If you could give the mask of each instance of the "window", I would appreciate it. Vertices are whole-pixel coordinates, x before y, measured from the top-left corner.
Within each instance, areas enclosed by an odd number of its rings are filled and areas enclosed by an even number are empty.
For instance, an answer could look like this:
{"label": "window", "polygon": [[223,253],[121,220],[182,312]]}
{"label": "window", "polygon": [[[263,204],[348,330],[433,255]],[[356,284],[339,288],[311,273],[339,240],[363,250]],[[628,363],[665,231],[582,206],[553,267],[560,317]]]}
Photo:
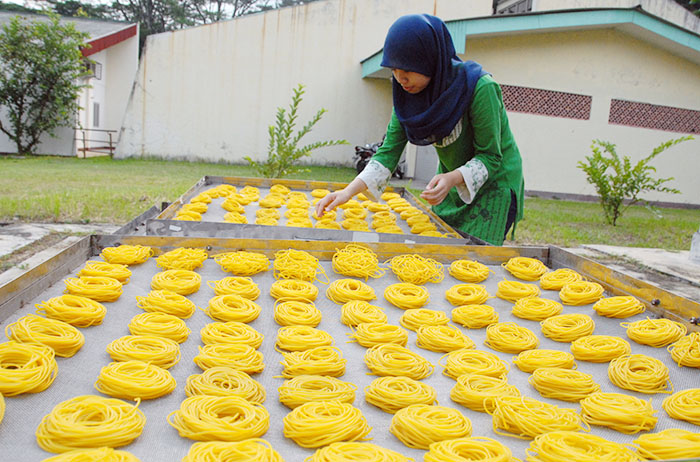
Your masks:
{"label": "window", "polygon": [[494,13],[498,15],[526,13],[532,11],[533,0],[517,0],[513,1],[505,0],[500,0],[502,1],[497,1]]}
{"label": "window", "polygon": [[85,63],[86,72],[89,73],[88,78],[94,78],[101,81],[102,75],[102,64],[98,62],[87,59],[86,58]]}
{"label": "window", "polygon": [[93,127],[99,127],[100,115],[100,104],[94,101],[93,106]]}

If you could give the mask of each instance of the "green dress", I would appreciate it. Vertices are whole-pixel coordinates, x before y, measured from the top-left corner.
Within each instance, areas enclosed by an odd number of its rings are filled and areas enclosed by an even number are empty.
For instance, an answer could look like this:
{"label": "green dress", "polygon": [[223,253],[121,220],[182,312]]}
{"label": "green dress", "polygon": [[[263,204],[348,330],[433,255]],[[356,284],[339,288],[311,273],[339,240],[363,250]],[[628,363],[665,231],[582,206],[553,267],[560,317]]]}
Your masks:
{"label": "green dress", "polygon": [[[487,170],[488,177],[475,194],[470,204],[465,203],[455,187],[451,189],[443,202],[433,207],[434,212],[453,227],[495,245],[502,245],[511,198],[511,190],[517,200],[517,212],[513,228],[522,219],[524,186],[521,157],[509,125],[500,86],[490,75],[484,75],[477,83],[469,109],[462,119],[461,132],[453,134],[434,145],[439,158],[437,173],[445,173],[457,169],[473,159],[479,160]],[[394,172],[408,139],[396,115],[393,111],[384,142],[372,159],[380,163],[390,171]]]}

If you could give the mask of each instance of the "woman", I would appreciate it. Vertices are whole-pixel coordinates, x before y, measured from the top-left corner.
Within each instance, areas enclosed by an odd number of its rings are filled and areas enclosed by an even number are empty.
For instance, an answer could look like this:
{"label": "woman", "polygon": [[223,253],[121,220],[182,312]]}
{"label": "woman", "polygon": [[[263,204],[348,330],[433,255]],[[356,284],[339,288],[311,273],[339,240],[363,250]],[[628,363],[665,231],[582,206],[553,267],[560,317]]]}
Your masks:
{"label": "woman", "polygon": [[463,62],[457,57],[448,29],[439,18],[425,14],[403,16],[392,25],[386,37],[381,65],[392,70],[393,99],[394,107],[384,143],[361,173],[344,189],[328,195],[317,204],[316,212],[318,216],[346,202],[356,194],[367,190],[374,197],[386,186],[407,142],[419,145],[433,144],[439,156],[438,171],[420,196],[432,205],[435,213],[460,232],[474,236],[496,245],[501,245],[509,229],[522,218],[523,180],[520,154],[510,129],[499,84],[474,61]]}

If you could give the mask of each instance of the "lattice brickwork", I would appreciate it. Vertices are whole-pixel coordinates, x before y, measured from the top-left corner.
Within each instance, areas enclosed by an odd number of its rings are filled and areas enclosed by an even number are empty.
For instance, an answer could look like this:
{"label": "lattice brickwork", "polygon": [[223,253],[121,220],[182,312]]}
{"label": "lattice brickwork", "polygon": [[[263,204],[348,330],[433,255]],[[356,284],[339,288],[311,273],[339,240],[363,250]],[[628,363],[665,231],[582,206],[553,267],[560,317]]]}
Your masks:
{"label": "lattice brickwork", "polygon": [[609,123],[634,127],[638,127],[685,133],[700,133],[700,111],[643,103],[622,100],[612,99],[609,117]]}
{"label": "lattice brickwork", "polygon": [[506,85],[501,85],[505,106],[508,111],[520,112],[566,118],[586,120],[590,119],[592,97],[584,95],[525,87]]}

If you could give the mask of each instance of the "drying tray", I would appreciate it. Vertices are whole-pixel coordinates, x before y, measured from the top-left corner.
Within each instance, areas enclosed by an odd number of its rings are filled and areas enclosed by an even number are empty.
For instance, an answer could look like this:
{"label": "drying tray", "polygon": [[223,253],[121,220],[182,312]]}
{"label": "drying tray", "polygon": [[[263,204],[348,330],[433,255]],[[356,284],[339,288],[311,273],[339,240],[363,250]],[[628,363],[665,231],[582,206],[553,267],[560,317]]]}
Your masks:
{"label": "drying tray", "polygon": [[[3,462],[38,461],[50,456],[37,446],[34,433],[41,418],[60,402],[82,394],[98,394],[93,386],[101,368],[111,361],[104,349],[109,342],[128,333],[127,324],[132,317],[143,311],[136,306],[135,297],[149,293],[151,277],[160,270],[153,258],[143,264],[130,267],[133,274],[119,301],[105,304],[108,311],[103,324],[80,330],[86,337],[86,345],[72,358],[58,358],[59,372],[56,381],[42,393],[6,398],[7,410],[0,428],[0,445]],[[34,304],[61,294],[64,288],[63,278],[75,275],[87,260],[100,260],[99,254],[103,248],[123,244],[151,245],[157,254],[180,247],[206,248],[211,255],[242,249],[261,252],[272,258],[277,250],[292,248],[307,251],[318,257],[331,281],[342,277],[332,272],[330,260],[336,249],[347,244],[343,242],[190,238],[143,236],[92,235],[0,287],[0,328],[34,311]],[[461,258],[474,259],[488,265],[494,273],[483,283],[491,294],[496,294],[496,283],[508,275],[500,264],[515,256],[538,258],[553,269],[567,267],[604,286],[608,295],[634,295],[644,302],[649,311],[624,321],[632,321],[649,316],[665,316],[686,323],[690,329],[698,329],[686,321],[700,314],[700,305],[556,247],[518,247],[415,245],[378,243],[369,245],[382,260],[405,253],[416,253],[447,263]],[[187,376],[201,372],[192,360],[202,342],[198,331],[211,320],[199,309],[186,323],[192,331],[188,340],[181,345],[181,361],[170,370],[179,385],[174,392],[161,398],[142,402],[140,408],[148,418],[142,436],[124,448],[145,461],[180,461],[194,442],[181,437],[166,421],[166,415],[178,408],[185,398],[184,387]],[[252,276],[262,291],[257,301],[263,313],[250,325],[266,336],[260,350],[264,354],[266,369],[255,377],[267,390],[266,408],[270,414],[270,428],[264,437],[288,462],[300,462],[313,453],[284,438],[282,418],[290,411],[278,402],[277,388],[281,385],[282,355],[273,349],[278,326],[273,320],[273,301],[268,292],[273,280],[272,271]],[[363,389],[376,377],[368,375],[363,360],[365,349],[356,343],[346,343],[349,328],[339,322],[340,308],[325,297],[325,285],[315,282],[320,291],[316,304],[324,315],[318,328],[329,332],[347,360],[346,374],[340,379],[354,383],[359,387],[354,405],[360,409],[372,427],[372,443],[398,451],[420,462],[425,451],[407,448],[388,431],[392,416],[365,402]],[[438,361],[441,354],[416,348],[416,332],[409,331],[408,347],[436,365],[434,373],[422,381],[436,388],[440,404],[458,409],[472,421],[474,435],[491,437],[510,447],[516,457],[524,459],[529,442],[493,433],[490,415],[469,410],[450,400],[449,394],[456,381],[443,376]],[[700,427],[669,418],[660,405],[666,394],[646,395],[618,389],[607,380],[607,363],[597,364],[578,361],[578,370],[592,374],[605,392],[624,392],[647,400],[651,397],[659,419],[655,432],[674,427],[699,432]],[[529,375],[512,366],[513,355],[493,351],[483,345],[486,329],[470,330],[460,327],[476,344],[478,349],[492,352],[511,365],[508,380],[525,395],[563,407],[578,408],[578,404],[543,398],[526,382]],[[668,367],[676,390],[698,387],[698,369],[677,367],[665,349],[639,345],[631,341],[632,353],[643,353],[662,360]],[[498,311],[502,322],[513,321],[532,330],[540,338],[540,348],[568,350],[569,344],[554,342],[541,335],[538,323],[512,317],[512,303],[493,297],[487,303]],[[206,307],[214,292],[204,283],[228,276],[210,257],[198,271],[203,281],[200,290],[188,297],[200,307]],[[403,311],[390,305],[382,297],[384,288],[398,281],[391,271],[382,277],[368,281],[379,298],[371,302],[384,308],[391,324],[398,324]],[[565,306],[564,313],[588,313],[596,322],[596,334],[611,334],[627,338],[619,320],[600,317],[588,305],[577,307]],[[444,292],[458,281],[447,274],[440,284],[426,283],[432,299],[426,308],[446,311],[448,315],[452,307],[444,298]],[[593,426],[592,433],[617,442],[629,443],[636,437]],[[542,291],[542,297],[558,299],[558,292]]]}
{"label": "drying tray", "polygon": [[[222,184],[227,184],[238,187],[253,186],[259,188],[261,199],[269,192],[272,185],[281,184],[293,191],[309,192],[315,189],[327,189],[331,191],[342,189],[347,183],[304,180],[294,180],[258,178],[205,176],[191,188],[154,218],[146,220],[145,234],[159,236],[187,236],[237,238],[245,238],[253,236],[269,239],[329,240],[363,242],[424,243],[450,245],[488,245],[484,240],[471,236],[462,236],[404,187],[386,188],[398,194],[430,217],[431,221],[442,234],[448,233],[456,237],[431,237],[412,234],[405,220],[398,218],[397,223],[405,234],[380,233],[374,232],[291,227],[285,226],[287,220],[284,216],[285,207],[281,208],[282,215],[277,226],[255,225],[255,213],[260,207],[256,201],[245,207],[245,212],[248,224],[227,223],[224,219],[226,212],[221,206],[225,198],[214,198],[200,221],[189,221],[173,220],[178,211],[194,197],[207,190]],[[342,212],[339,208],[336,221],[340,221]]]}

